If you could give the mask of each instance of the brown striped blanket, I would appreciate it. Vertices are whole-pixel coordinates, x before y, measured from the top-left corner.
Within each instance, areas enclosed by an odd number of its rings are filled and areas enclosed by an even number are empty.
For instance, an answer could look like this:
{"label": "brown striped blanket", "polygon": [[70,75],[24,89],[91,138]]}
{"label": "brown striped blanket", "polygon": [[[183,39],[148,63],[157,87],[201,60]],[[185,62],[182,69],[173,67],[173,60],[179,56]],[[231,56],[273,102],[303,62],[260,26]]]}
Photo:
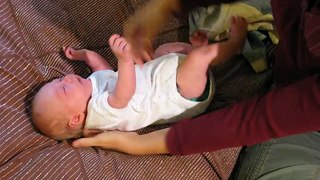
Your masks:
{"label": "brown striped blanket", "polygon": [[[44,81],[70,73],[75,73],[85,77],[91,72],[82,62],[71,62],[61,55],[61,46],[68,45],[75,47],[92,49],[103,55],[115,67],[116,61],[107,45],[107,40],[111,34],[122,32],[122,23],[138,8],[147,0],[110,0],[106,1],[92,0],[1,0],[0,6],[0,118],[0,179],[155,179],[228,179],[236,161],[240,148],[234,148],[186,156],[171,156],[165,155],[135,156],[94,148],[72,148],[67,141],[59,142],[50,139],[36,132],[30,120],[29,105],[38,84]],[[258,75],[261,81],[257,81],[258,78],[250,78],[254,72],[241,59],[233,61],[217,70],[217,97],[210,109],[215,109],[252,94],[266,85],[267,74]],[[161,43],[187,40],[188,28],[186,20],[172,17],[169,23],[164,26],[159,36],[154,43],[155,48]],[[161,128],[156,126],[145,128],[145,132]]]}

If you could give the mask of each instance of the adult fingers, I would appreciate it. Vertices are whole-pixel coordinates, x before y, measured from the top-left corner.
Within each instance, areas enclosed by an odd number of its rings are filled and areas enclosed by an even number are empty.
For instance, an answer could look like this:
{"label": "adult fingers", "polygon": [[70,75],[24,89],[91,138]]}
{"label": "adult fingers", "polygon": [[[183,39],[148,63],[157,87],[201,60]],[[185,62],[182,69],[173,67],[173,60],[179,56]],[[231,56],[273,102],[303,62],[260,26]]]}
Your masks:
{"label": "adult fingers", "polygon": [[82,138],[78,139],[72,142],[72,146],[77,148],[82,147],[88,147],[95,146],[99,145],[98,140],[96,137],[97,136],[92,136],[94,137]]}
{"label": "adult fingers", "polygon": [[140,53],[142,53],[142,58],[144,61],[148,61],[152,60],[153,55],[154,57],[154,53],[152,49],[153,48],[149,48],[149,49],[144,50]]}

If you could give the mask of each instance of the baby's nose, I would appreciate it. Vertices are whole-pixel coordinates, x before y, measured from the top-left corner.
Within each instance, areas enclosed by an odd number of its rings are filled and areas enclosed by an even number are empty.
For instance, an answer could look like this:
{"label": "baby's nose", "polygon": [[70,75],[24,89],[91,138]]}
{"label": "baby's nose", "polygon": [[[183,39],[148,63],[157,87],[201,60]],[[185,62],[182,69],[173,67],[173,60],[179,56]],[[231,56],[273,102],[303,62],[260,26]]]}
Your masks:
{"label": "baby's nose", "polygon": [[72,82],[72,76],[70,75],[66,75],[63,79],[63,81],[68,83],[71,82]]}

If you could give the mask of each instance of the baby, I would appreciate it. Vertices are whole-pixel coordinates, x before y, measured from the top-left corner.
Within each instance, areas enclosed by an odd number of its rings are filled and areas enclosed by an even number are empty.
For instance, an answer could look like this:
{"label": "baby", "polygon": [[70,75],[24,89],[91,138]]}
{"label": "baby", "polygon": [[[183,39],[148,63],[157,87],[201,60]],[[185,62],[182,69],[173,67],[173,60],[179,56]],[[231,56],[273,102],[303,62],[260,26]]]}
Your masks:
{"label": "baby", "polygon": [[116,73],[105,59],[95,52],[84,49],[78,50],[68,47],[63,49],[66,57],[72,60],[81,60],[86,62],[93,72],[87,79],[71,74],[67,75],[62,78],[56,79],[44,85],[36,95],[32,104],[32,119],[36,127],[45,135],[54,139],[59,140],[81,137],[84,128],[91,129],[133,131],[157,122],[165,123],[174,122],[180,119],[193,117],[204,112],[212,99],[214,90],[213,78],[208,71],[209,65],[213,62],[220,62],[240,52],[245,40],[247,24],[243,18],[238,17],[231,20],[231,34],[229,40],[221,43],[201,46],[194,49],[187,55],[172,53],[159,57],[140,66],[134,64],[134,57],[131,51],[131,46],[124,37],[116,34],[109,37],[109,44],[118,61],[118,69]]}

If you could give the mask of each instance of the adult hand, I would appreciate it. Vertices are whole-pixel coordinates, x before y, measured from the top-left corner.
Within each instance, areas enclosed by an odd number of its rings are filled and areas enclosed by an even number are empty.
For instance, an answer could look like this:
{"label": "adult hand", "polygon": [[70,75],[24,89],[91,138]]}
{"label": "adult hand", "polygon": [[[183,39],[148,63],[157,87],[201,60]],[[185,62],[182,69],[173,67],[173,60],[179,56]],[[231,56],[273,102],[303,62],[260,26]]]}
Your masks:
{"label": "adult hand", "polygon": [[130,44],[132,44],[132,50],[131,48],[134,58],[134,60],[136,64],[142,64],[146,61],[148,61],[152,60],[153,54],[153,49],[151,41],[152,41],[151,37],[149,37],[147,32],[145,32],[147,28],[145,24],[143,22],[139,21],[135,21],[133,22],[127,23],[125,28],[124,33],[125,38],[129,41]]}
{"label": "adult hand", "polygon": [[136,56],[135,60],[137,64],[141,64],[144,61],[148,61],[152,59],[153,55],[153,51],[152,42],[153,38],[157,35],[162,25],[168,20],[171,13],[175,12],[180,10],[180,0],[153,0],[144,7],[140,9],[125,23],[124,28],[124,36],[132,45],[133,52]]}
{"label": "adult hand", "polygon": [[169,152],[169,151],[166,145],[166,138],[169,128],[156,131],[146,134],[140,135],[134,132],[128,132],[114,131],[102,132],[98,134],[95,132],[93,136],[83,138],[73,141],[72,146],[77,147],[87,147],[96,146],[105,149],[113,150],[129,154],[137,155],[154,154],[165,154]]}
{"label": "adult hand", "polygon": [[133,132],[110,131],[102,132],[98,133],[93,131],[85,135],[90,136],[88,137],[81,138],[76,140],[72,142],[72,146],[75,147],[89,147],[94,146],[99,147],[105,149],[113,150],[117,151],[131,154],[134,153],[130,151],[131,143],[135,136],[138,136],[138,134]]}

